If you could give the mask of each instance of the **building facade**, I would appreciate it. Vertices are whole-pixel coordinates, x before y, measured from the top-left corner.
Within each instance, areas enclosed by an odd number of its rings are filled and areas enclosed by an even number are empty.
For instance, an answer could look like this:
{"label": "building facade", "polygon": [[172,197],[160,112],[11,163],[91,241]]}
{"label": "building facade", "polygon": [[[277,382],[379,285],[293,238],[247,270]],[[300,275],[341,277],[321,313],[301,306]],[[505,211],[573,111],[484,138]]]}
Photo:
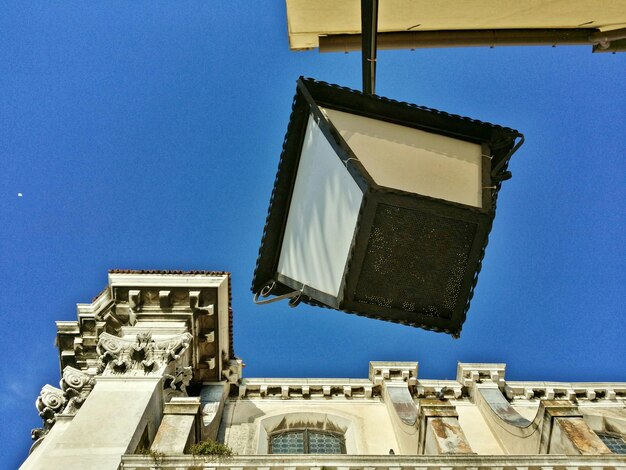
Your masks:
{"label": "building facade", "polygon": [[[506,381],[506,364],[458,363],[456,380],[434,380],[418,378],[418,362],[371,362],[367,379],[300,379],[242,378],[242,361],[234,356],[229,273],[217,272],[165,272],[111,271],[107,288],[89,304],[78,304],[78,321],[57,323],[57,337],[62,375],[59,387],[44,385],[36,403],[43,424],[32,433],[35,442],[22,469],[198,469],[202,468],[257,469],[441,469],[464,468],[531,469],[626,468],[626,383],[578,383]],[[219,441],[232,449],[234,455],[192,455],[191,446],[199,441]]]}

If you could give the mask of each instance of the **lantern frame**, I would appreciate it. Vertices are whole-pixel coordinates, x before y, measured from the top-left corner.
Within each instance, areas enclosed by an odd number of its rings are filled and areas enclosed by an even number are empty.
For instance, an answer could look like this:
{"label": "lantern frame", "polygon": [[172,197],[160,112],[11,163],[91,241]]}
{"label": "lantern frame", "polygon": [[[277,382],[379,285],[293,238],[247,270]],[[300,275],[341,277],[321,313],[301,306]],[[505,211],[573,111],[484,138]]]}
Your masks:
{"label": "lantern frame", "polygon": [[[308,78],[300,77],[275,181],[252,285],[252,292],[281,296],[297,290],[299,299],[309,304],[328,307],[346,312],[451,334],[458,338],[473,294],[495,212],[496,199],[502,180],[511,176],[506,171],[508,160],[521,143],[515,144],[516,139],[523,136],[515,130],[428,108],[371,95]],[[467,300],[442,316],[369,303],[358,297],[359,280],[365,265],[371,265],[368,255],[371,229],[374,225],[380,208],[385,204],[404,213],[432,219],[441,219],[445,224],[455,220],[474,233],[467,256],[466,269],[459,284],[460,297]],[[338,296],[328,294],[278,272],[278,264],[301,155],[303,143],[309,119],[313,119],[363,194],[361,205]],[[482,206],[477,207],[379,185],[375,181],[326,114],[324,108],[341,111],[481,145]],[[498,172],[492,175],[492,168]]]}

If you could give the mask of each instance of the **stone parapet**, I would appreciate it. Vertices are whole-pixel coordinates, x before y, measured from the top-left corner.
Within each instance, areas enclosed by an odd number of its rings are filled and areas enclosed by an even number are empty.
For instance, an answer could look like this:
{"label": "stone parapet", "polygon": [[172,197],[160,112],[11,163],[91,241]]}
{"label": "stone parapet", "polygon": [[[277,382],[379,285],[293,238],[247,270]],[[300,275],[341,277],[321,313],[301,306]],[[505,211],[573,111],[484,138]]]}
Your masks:
{"label": "stone parapet", "polygon": [[218,469],[223,470],[310,470],[363,470],[367,469],[384,470],[428,470],[473,469],[516,470],[526,469],[543,470],[551,470],[559,468],[571,470],[580,470],[592,468],[597,470],[622,468],[626,467],[626,456],[612,455],[583,456],[545,455],[529,456],[517,455],[495,456],[461,455],[381,456],[323,455],[287,455],[237,456],[227,458],[183,456],[167,456],[159,457],[132,455],[124,455],[119,469],[126,470],[151,470],[156,467],[162,470]]}

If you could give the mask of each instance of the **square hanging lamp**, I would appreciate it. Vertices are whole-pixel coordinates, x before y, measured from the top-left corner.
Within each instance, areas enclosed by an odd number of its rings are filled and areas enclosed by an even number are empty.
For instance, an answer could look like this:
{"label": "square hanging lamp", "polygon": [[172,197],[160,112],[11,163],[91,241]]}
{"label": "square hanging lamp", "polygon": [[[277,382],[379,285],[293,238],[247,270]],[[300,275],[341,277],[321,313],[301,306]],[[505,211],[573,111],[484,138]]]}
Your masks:
{"label": "square hanging lamp", "polygon": [[468,309],[495,213],[495,203],[501,180],[511,177],[506,168],[510,157],[524,139],[515,130],[380,97],[301,77],[297,83],[297,91],[279,165],[251,290],[263,296],[291,297],[291,305],[300,301],[365,316],[451,334],[458,337]]}

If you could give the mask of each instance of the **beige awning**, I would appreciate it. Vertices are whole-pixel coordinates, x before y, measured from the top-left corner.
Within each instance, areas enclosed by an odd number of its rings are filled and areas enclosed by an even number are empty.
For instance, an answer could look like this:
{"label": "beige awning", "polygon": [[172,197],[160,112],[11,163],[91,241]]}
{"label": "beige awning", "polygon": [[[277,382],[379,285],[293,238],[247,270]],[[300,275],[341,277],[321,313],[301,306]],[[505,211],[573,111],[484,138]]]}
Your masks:
{"label": "beige awning", "polygon": [[[590,33],[626,28],[626,0],[428,0],[381,0],[379,4],[378,32],[433,31],[445,31],[468,30],[472,31],[497,30],[574,29],[589,29]],[[290,49],[295,50],[317,48],[320,44],[319,36],[329,36],[361,33],[360,0],[286,0]]]}

